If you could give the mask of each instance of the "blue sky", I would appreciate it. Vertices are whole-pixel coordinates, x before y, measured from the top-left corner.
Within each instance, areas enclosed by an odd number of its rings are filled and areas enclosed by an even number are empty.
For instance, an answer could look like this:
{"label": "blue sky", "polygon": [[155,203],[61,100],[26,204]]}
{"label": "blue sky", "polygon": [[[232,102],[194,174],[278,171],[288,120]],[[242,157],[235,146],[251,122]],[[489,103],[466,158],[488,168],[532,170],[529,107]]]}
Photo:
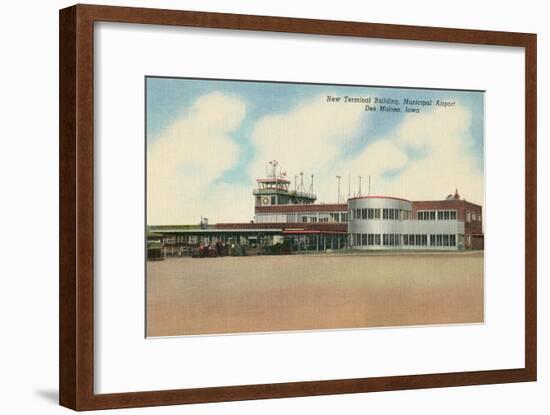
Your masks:
{"label": "blue sky", "polygon": [[[462,111],[468,114],[465,130],[448,132],[458,142],[462,141],[461,150],[471,165],[469,170],[477,170],[478,176],[483,177],[484,149],[484,92],[469,91],[302,84],[284,83],[148,77],[146,81],[146,112],[148,156],[157,141],[163,140],[173,126],[192,117],[193,106],[203,98],[211,96],[225,97],[229,100],[222,108],[212,105],[206,108],[212,108],[211,121],[216,122],[216,112],[223,112],[233,105],[244,108],[237,124],[226,135],[236,156],[231,164],[225,167],[222,174],[218,171],[208,178],[210,185],[242,186],[249,189],[254,185],[253,179],[263,173],[264,169],[258,170],[258,162],[265,163],[272,158],[281,157],[281,162],[293,175],[304,167],[298,162],[284,164],[294,159],[283,152],[271,157],[261,152],[261,143],[267,143],[267,135],[264,131],[263,142],[259,136],[262,130],[261,126],[270,123],[271,129],[277,128],[277,122],[286,123],[292,114],[306,111],[308,104],[319,104],[326,95],[339,96],[372,96],[393,98],[402,101],[406,98],[411,99],[455,101]],[[328,139],[337,149],[331,160],[321,159],[334,166],[358,166],[357,156],[374,144],[390,140],[397,144],[406,161],[380,170],[378,183],[383,184],[398,180],[407,169],[414,167],[414,161],[431,157],[433,144],[408,146],[406,137],[395,138],[403,134],[403,126],[406,121],[410,123],[415,114],[395,113],[363,113],[353,119],[353,128],[342,130],[342,141],[338,143],[338,137]],[[195,165],[181,160],[178,172],[193,169]],[[363,104],[325,104],[343,106],[355,110],[362,108]],[[451,177],[448,186],[451,192],[460,180]],[[311,125],[312,134],[324,134]],[[421,112],[430,112],[435,107],[423,107]],[[316,123],[312,116],[302,124]],[[182,141],[191,139],[182,130]],[[216,148],[205,148],[206,152],[216,151]],[[294,137],[291,145],[302,138]],[[322,117],[331,117],[331,110]],[[426,125],[426,131],[429,136],[430,125]],[[448,133],[442,129],[441,138]],[[342,118],[336,111],[334,117]],[[323,176],[323,172],[311,172]],[[314,137],[310,137],[312,143],[316,142]],[[350,175],[359,173],[351,170]],[[334,171],[331,174],[346,173]],[[303,135],[308,135],[307,128]]]}

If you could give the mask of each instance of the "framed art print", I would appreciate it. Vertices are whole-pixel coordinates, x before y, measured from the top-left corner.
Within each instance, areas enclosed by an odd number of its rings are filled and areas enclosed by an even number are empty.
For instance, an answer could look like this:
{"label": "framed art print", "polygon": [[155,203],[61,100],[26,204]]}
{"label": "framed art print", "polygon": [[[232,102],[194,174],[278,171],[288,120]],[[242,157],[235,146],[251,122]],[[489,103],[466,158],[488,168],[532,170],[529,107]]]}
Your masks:
{"label": "framed art print", "polygon": [[82,410],[364,392],[536,380],[536,35],[527,34],[148,9],[77,5],[60,11],[60,404]]}

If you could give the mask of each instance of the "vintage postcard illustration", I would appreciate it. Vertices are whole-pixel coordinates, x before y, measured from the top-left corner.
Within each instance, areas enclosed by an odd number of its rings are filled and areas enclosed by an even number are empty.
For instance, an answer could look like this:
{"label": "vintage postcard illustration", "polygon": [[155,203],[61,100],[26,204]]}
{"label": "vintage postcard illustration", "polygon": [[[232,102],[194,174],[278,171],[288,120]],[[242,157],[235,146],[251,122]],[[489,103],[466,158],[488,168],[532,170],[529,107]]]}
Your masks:
{"label": "vintage postcard illustration", "polygon": [[338,329],[439,324],[476,323],[484,322],[484,91],[478,91],[158,77],[146,77],[146,335],[167,336]]}

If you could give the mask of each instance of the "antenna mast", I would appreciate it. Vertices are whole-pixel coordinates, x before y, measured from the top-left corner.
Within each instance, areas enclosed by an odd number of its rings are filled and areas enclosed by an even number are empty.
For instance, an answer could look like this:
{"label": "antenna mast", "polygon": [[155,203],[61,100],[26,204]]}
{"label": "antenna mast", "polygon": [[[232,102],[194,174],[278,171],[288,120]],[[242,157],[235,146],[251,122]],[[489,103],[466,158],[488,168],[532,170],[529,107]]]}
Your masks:
{"label": "antenna mast", "polygon": [[310,194],[311,194],[315,193],[313,191],[314,178],[314,174],[311,174],[311,181],[310,190]]}
{"label": "antenna mast", "polygon": [[272,176],[275,180],[277,177],[277,168],[278,164],[277,160],[273,160],[273,161],[269,163],[272,165]]}
{"label": "antenna mast", "polygon": [[336,177],[338,181],[338,199],[337,199],[339,204],[340,204],[341,198],[340,190],[341,176],[337,175]]}
{"label": "antenna mast", "polygon": [[368,190],[368,196],[372,195],[371,194],[371,177],[369,174]]}

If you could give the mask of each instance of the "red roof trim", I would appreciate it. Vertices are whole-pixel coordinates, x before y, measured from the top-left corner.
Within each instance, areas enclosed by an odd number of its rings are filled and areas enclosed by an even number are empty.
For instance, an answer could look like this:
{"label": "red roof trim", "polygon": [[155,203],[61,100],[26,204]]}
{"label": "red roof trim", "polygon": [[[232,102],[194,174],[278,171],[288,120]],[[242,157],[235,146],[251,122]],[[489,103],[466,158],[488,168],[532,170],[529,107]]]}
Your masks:
{"label": "red roof trim", "polygon": [[324,213],[329,212],[347,212],[347,204],[289,204],[287,205],[257,206],[255,206],[255,213],[305,213],[320,212]]}
{"label": "red roof trim", "polygon": [[294,230],[300,231],[305,230],[317,230],[323,232],[338,232],[347,233],[347,223],[340,222],[336,223],[330,223],[318,222],[316,223],[219,223],[214,225],[214,229],[231,229],[235,230],[244,229],[269,229],[274,228],[291,231]]}
{"label": "red roof trim", "polygon": [[409,200],[405,199],[396,197],[388,196],[357,196],[359,197],[354,197],[348,198],[348,200],[365,199],[373,198],[374,199],[390,199],[408,202],[412,202]]}
{"label": "red roof trim", "polygon": [[462,199],[458,200],[454,199],[448,200],[444,199],[446,200],[416,200],[411,203],[420,205],[425,204],[437,204],[450,206],[451,205],[464,205],[464,206],[468,205],[472,207],[477,207],[482,208],[482,206],[478,204]]}
{"label": "red roof trim", "polygon": [[295,230],[287,229],[282,231],[283,234],[335,234],[344,235],[348,233],[346,232],[331,231],[317,230]]}

